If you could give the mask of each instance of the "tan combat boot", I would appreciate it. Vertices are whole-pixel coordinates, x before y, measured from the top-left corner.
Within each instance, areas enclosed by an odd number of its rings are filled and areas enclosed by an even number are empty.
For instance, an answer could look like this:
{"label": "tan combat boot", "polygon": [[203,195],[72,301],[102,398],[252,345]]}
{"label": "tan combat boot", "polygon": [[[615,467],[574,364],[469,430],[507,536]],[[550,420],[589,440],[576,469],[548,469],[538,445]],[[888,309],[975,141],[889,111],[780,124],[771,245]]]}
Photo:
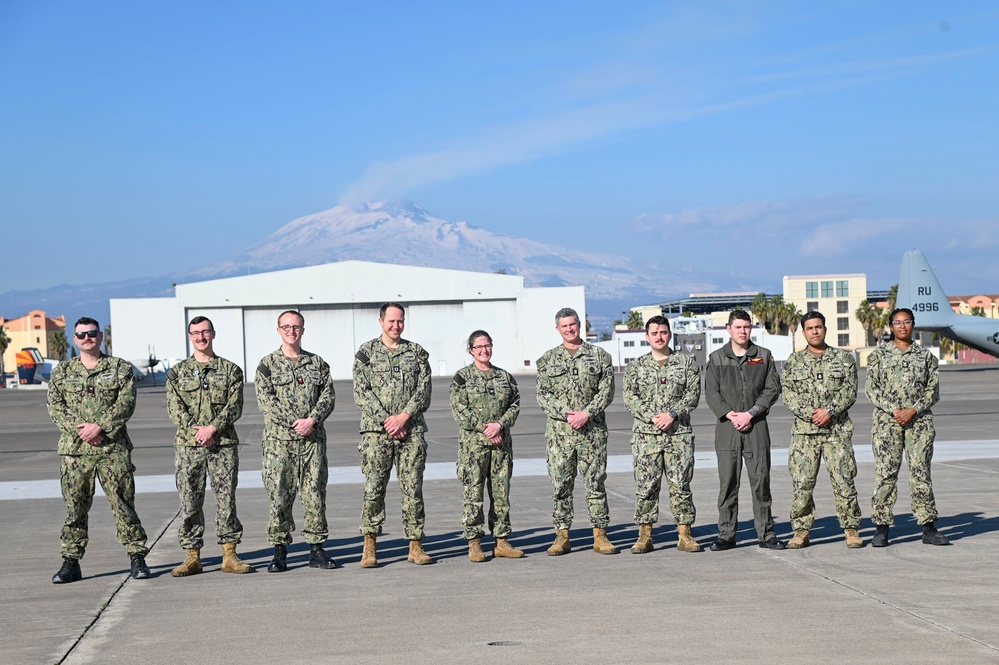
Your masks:
{"label": "tan combat boot", "polygon": [[494,558],[521,558],[525,556],[524,551],[513,547],[506,538],[496,538],[493,553]]}
{"label": "tan combat boot", "polygon": [[474,563],[486,562],[486,558],[481,548],[481,538],[476,538],[468,541],[469,560]]}
{"label": "tan combat boot", "polygon": [[410,540],[409,554],[407,560],[412,563],[419,565],[425,565],[433,563],[431,557],[425,553],[419,540]]}
{"label": "tan combat boot", "polygon": [[618,549],[606,538],[606,530],[602,528],[593,528],[593,535],[594,539],[593,552],[600,554],[618,554]]}
{"label": "tan combat boot", "polygon": [[571,546],[568,529],[559,529],[555,540],[552,546],[547,551],[548,556],[555,556],[567,554],[571,551]]}
{"label": "tan combat boot", "polygon": [[253,570],[251,566],[240,560],[236,554],[236,543],[222,543],[223,557],[221,571],[227,573],[245,574]]}
{"label": "tan combat boot", "polygon": [[688,524],[677,524],[678,538],[677,549],[684,552],[699,552],[703,551],[702,546],[691,536],[691,526]]}
{"label": "tan combat boot", "polygon": [[362,555],[360,563],[361,567],[366,568],[373,568],[377,567],[377,561],[376,534],[365,534]]}
{"label": "tan combat boot", "polygon": [[846,546],[851,549],[863,547],[863,541],[859,535],[858,530],[854,528],[845,529]]}
{"label": "tan combat boot", "polygon": [[654,549],[652,537],[652,524],[639,524],[639,535],[637,540],[631,549],[631,553],[636,554],[641,554],[650,552]]}
{"label": "tan combat boot", "polygon": [[186,556],[185,561],[173,570],[170,574],[174,577],[183,577],[198,574],[203,571],[200,560],[200,549],[190,549],[185,550]]}
{"label": "tan combat boot", "polygon": [[808,546],[810,541],[809,536],[809,531],[804,529],[796,530],[794,537],[788,542],[787,547],[789,549],[800,549]]}

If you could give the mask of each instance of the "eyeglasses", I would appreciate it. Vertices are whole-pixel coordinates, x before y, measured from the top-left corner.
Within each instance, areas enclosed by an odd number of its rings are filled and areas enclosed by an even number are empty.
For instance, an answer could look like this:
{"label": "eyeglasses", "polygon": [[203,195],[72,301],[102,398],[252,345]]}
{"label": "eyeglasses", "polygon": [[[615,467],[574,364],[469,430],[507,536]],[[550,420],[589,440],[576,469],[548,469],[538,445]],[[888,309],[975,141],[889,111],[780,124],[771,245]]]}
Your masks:
{"label": "eyeglasses", "polygon": [[81,340],[88,338],[95,339],[101,334],[100,331],[92,330],[90,331],[74,332],[76,339]]}
{"label": "eyeglasses", "polygon": [[486,344],[484,345],[476,345],[471,347],[472,351],[490,350],[493,348],[493,344]]}
{"label": "eyeglasses", "polygon": [[199,331],[189,331],[189,336],[193,338],[204,337],[210,337],[214,334],[215,330],[203,330]]}
{"label": "eyeglasses", "polygon": [[305,330],[304,326],[292,325],[284,325],[282,326],[278,326],[278,329],[285,333],[292,332],[301,332]]}
{"label": "eyeglasses", "polygon": [[890,325],[893,327],[911,327],[914,323],[914,321],[910,319],[900,320],[891,321]]}

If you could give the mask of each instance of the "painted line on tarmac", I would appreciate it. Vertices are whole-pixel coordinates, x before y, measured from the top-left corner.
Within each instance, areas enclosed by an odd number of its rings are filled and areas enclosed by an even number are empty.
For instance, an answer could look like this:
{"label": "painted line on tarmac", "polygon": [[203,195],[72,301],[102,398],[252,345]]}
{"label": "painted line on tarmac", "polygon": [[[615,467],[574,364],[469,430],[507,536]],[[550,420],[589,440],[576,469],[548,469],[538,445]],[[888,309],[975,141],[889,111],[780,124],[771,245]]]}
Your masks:
{"label": "painted line on tarmac", "polygon": [[[936,442],[933,460],[937,462],[999,458],[999,440],[969,440],[963,441]],[[0,501],[9,500],[42,499],[61,498],[60,480],[45,480],[0,482]],[[136,494],[176,492],[175,477],[171,475],[135,476]],[[329,485],[363,484],[364,476],[359,466],[345,467],[329,467]],[[514,460],[514,477],[548,476],[546,460],[541,458],[526,458]],[[455,464],[451,462],[427,464],[423,480],[456,480]],[[633,473],[632,455],[613,455],[608,458],[607,473]],[[259,489],[264,487],[259,470],[239,472],[239,489]],[[695,451],[695,467],[700,468],[717,468],[717,462],[713,449]],[[855,455],[858,463],[873,463],[873,451],[868,447],[855,447]],[[786,448],[771,450],[772,466],[787,466],[787,452]],[[95,494],[104,495],[99,483]],[[392,480],[397,479],[393,470]]]}

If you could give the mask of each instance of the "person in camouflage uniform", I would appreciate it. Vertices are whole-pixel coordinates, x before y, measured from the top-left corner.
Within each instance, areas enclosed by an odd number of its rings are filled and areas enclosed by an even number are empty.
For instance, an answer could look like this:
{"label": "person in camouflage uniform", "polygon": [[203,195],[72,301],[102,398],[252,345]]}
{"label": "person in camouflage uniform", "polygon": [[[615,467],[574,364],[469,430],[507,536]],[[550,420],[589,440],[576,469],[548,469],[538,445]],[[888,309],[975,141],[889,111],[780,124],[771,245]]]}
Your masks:
{"label": "person in camouflage uniform", "polygon": [[893,508],[897,498],[897,481],[904,450],[909,465],[911,505],[914,516],[923,529],[922,543],[934,545],[950,545],[949,540],[935,528],[935,522],[938,516],[932,486],[930,469],[935,433],[931,408],[939,399],[939,380],[938,361],[926,348],[913,342],[914,315],[910,309],[896,308],[890,316],[892,339],[876,348],[868,358],[866,394],[875,407],[872,426],[872,440],[875,462],[875,489],[872,499],[872,520],[877,528],[871,543],[874,547],[887,547],[889,528],[894,523]]}
{"label": "person in camouflage uniform", "polygon": [[634,473],[637,487],[635,520],[639,527],[639,536],[631,551],[637,555],[653,551],[652,526],[659,518],[659,497],[664,473],[667,481],[671,509],[678,531],[677,550],[697,553],[703,549],[690,534],[696,515],[690,487],[694,465],[694,438],[689,416],[697,406],[700,396],[700,375],[697,365],[691,357],[671,351],[669,344],[672,336],[668,318],[658,315],[646,321],[646,337],[652,352],[633,360],[626,368],[623,391],[625,405],[634,417],[631,442],[634,462]]}
{"label": "person in camouflage uniform", "polygon": [[463,505],[462,520],[464,535],[469,545],[469,557],[472,562],[485,562],[485,556],[481,547],[484,520],[483,511],[484,487],[488,490],[490,501],[488,524],[495,540],[493,556],[503,558],[522,558],[525,552],[510,546],[508,539],[511,532],[509,491],[513,465],[512,438],[510,432],[520,413],[520,396],[518,386],[512,375],[491,363],[493,344],[491,336],[485,330],[476,330],[468,338],[467,349],[474,361],[454,374],[450,388],[450,403],[452,415],[460,428],[457,473],[463,485]]}
{"label": "person in camouflage uniform", "polygon": [[610,355],[605,350],[585,342],[580,338],[581,326],[578,314],[572,308],[563,308],[555,314],[556,328],[563,340],[562,344],[546,352],[537,362],[537,400],[547,416],[546,430],[548,471],[553,484],[553,523],[557,533],[555,541],[547,552],[551,557],[571,552],[569,533],[573,517],[573,488],[577,471],[581,472],[587,491],[587,504],[594,537],[593,551],[602,554],[616,554],[618,549],[606,538],[606,528],[609,523],[609,512],[605,487],[608,434],[604,412],[614,397],[614,372]]}
{"label": "person in camouflage uniform", "polygon": [[303,537],[310,545],[309,568],[336,569],[337,562],[327,555],[323,547],[328,535],[326,512],[326,490],[328,479],[327,441],[324,423],[335,407],[335,394],[328,364],[318,355],[302,350],[301,342],[305,329],[305,319],[298,311],[287,310],[278,317],[278,332],[282,341],[281,347],[261,359],[255,375],[255,389],[260,410],[264,416],[262,477],[269,499],[268,542],[274,546],[274,554],[267,572],[281,572],[287,569],[287,545],[292,542],[291,532],[295,529],[292,508],[296,495],[300,492],[305,514]]}
{"label": "person in camouflage uniform", "polygon": [[359,454],[365,481],[360,531],[364,537],[361,566],[367,568],[377,567],[376,539],[385,521],[385,493],[394,463],[401,493],[404,530],[409,543],[408,561],[420,565],[431,564],[432,560],[422,548],[425,520],[423,481],[427,451],[424,435],[427,430],[424,413],[431,403],[431,375],[427,352],[419,345],[401,337],[405,327],[405,310],[399,303],[386,303],[380,307],[379,318],[382,335],[360,345],[353,363],[353,388],[354,400],[361,412]]}
{"label": "person in camouflage uniform", "polygon": [[787,546],[791,549],[799,549],[809,545],[809,532],[814,523],[815,512],[813,493],[821,460],[824,456],[832,486],[839,523],[844,530],[847,548],[860,548],[864,544],[858,532],[861,522],[861,513],[854,481],[857,468],[852,442],[853,425],[848,412],[855,402],[857,394],[857,365],[852,353],[826,345],[825,317],[820,312],[810,311],[801,317],[801,329],[808,345],[806,349],[793,353],[785,363],[782,377],[783,401],[794,416],[788,466],[793,486],[790,521],[796,533]]}
{"label": "person in camouflage uniform", "polygon": [[169,418],[178,428],[175,440],[175,467],[176,483],[181,504],[181,519],[177,534],[186,560],[172,571],[174,578],[202,573],[200,556],[205,528],[204,503],[206,488],[206,475],[210,477],[217,504],[216,535],[223,550],[222,573],[249,573],[253,568],[239,560],[235,550],[244,530],[237,516],[235,498],[239,469],[238,440],[235,424],[242,414],[244,379],[242,370],[234,363],[216,355],[213,346],[216,332],[211,321],[203,316],[197,316],[188,324],[188,334],[194,350],[193,355],[168,370],[166,387]]}
{"label": "person in camouflage uniform", "polygon": [[135,509],[134,465],[131,460],[132,444],[125,425],[134,412],[136,395],[132,365],[124,360],[103,354],[100,350],[103,334],[97,321],[83,316],[74,325],[75,342],[81,355],[58,364],[52,371],[47,396],[48,413],[60,431],[58,450],[61,460],[60,480],[67,513],[60,535],[63,564],[51,581],[56,584],[69,583],[83,579],[79,560],[83,557],[89,540],[88,517],[95,491],[95,479],[99,480],[113,512],[117,538],[130,556],[130,575],[136,579],[146,579],[151,575],[145,561],[147,537]]}
{"label": "person in camouflage uniform", "polygon": [[711,551],[723,551],[735,547],[738,524],[738,498],[743,463],[745,462],[752,492],[754,520],[760,547],[779,550],[786,546],[776,538],[771,507],[770,477],[771,463],[769,430],[766,415],[781,393],[780,379],[770,351],[754,344],[751,339],[752,323],[749,313],[737,309],[730,313],[727,328],[731,341],[710,354],[706,372],[704,389],[706,400],[715,417],[715,447],[718,463],[720,489],[718,501],[719,515],[717,541],[710,546]]}

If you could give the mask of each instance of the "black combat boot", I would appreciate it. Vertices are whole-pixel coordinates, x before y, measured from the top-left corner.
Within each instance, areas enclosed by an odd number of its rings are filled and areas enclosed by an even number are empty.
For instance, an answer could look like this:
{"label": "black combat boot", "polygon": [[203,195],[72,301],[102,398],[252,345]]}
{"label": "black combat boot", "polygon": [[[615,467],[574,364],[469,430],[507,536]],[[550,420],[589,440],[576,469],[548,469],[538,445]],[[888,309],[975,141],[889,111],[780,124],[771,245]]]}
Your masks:
{"label": "black combat boot", "polygon": [[64,558],[62,566],[57,573],[53,576],[52,581],[55,584],[61,584],[70,583],[82,580],[82,572],[78,559]]}
{"label": "black combat boot", "polygon": [[336,560],[328,556],[321,544],[313,544],[310,551],[309,568],[330,569],[334,569],[338,567]]}
{"label": "black combat boot", "polygon": [[274,552],[272,560],[269,563],[267,567],[268,572],[274,573],[287,571],[287,562],[286,564],[287,553],[286,546],[282,544],[274,545]]}
{"label": "black combat boot", "polygon": [[130,556],[130,574],[133,579],[148,579],[151,575],[150,569],[148,568],[143,555],[139,554],[134,554]]}
{"label": "black combat boot", "polygon": [[950,544],[949,538],[938,532],[935,526],[935,522],[931,521],[923,524],[922,542],[926,544],[942,546]]}
{"label": "black combat boot", "polygon": [[876,525],[876,531],[874,536],[871,541],[871,547],[884,547],[888,546],[889,525]]}

